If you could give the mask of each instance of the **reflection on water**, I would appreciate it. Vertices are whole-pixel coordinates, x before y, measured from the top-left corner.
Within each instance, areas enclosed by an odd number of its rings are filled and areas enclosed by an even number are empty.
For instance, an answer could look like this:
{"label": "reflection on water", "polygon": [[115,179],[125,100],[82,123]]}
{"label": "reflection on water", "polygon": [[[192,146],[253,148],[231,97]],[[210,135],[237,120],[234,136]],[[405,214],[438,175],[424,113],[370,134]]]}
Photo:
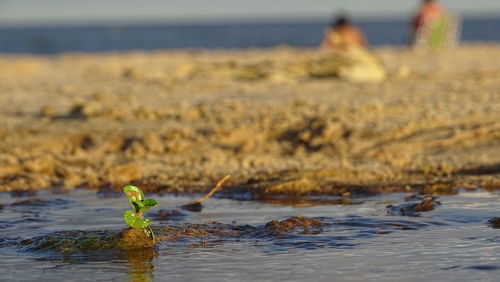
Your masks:
{"label": "reflection on water", "polygon": [[[500,214],[500,198],[497,194],[469,192],[454,196],[439,197],[440,204],[432,210],[420,210],[420,216],[387,215],[387,205],[406,208],[405,194],[396,194],[360,199],[356,205],[332,199],[288,203],[240,201],[224,199],[208,199],[201,212],[192,212],[180,209],[181,205],[193,199],[186,197],[158,196],[160,211],[150,213],[156,227],[166,226],[191,235],[160,243],[153,249],[122,251],[91,251],[71,253],[55,253],[44,245],[37,249],[29,248],[34,240],[68,234],[104,234],[125,228],[122,218],[123,211],[129,206],[125,197],[99,197],[94,193],[79,190],[65,195],[42,192],[35,195],[18,195],[0,194],[3,207],[0,211],[0,276],[2,281],[65,280],[90,281],[183,281],[262,280],[285,281],[332,281],[332,277],[347,281],[384,280],[474,280],[495,281],[500,273],[500,233],[488,224],[488,220]],[[307,216],[309,220],[301,221],[293,216]]]}
{"label": "reflection on water", "polygon": [[124,257],[127,263],[126,263],[129,268],[127,272],[129,276],[129,281],[138,282],[149,281],[153,281],[154,275],[154,260],[157,255],[157,251],[153,249],[142,249],[137,250],[132,250],[124,251]]}

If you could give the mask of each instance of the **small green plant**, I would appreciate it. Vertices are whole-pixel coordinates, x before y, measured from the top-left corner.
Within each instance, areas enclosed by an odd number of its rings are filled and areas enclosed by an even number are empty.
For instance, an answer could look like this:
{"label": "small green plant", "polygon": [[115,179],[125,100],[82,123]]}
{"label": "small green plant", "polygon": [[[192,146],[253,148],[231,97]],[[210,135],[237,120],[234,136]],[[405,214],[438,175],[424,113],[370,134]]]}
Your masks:
{"label": "small green plant", "polygon": [[152,230],[149,225],[151,224],[151,219],[143,217],[143,212],[157,205],[157,201],[153,199],[144,199],[144,194],[140,188],[130,185],[123,187],[124,194],[126,194],[133,209],[134,210],[128,210],[124,212],[124,219],[126,224],[132,228],[143,229],[146,234],[154,241],[154,234]]}

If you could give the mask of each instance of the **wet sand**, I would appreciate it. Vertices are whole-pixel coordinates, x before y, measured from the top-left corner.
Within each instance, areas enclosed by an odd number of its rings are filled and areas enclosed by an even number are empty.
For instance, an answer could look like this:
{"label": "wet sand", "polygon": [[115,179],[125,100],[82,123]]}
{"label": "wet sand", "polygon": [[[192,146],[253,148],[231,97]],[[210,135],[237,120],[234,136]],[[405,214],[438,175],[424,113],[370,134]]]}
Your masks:
{"label": "wet sand", "polygon": [[58,56],[0,56],[0,141],[0,191],[88,188],[115,190],[126,184],[136,184],[146,191],[185,193],[206,191],[225,174],[233,175],[222,191],[228,196],[268,199],[285,196],[325,195],[352,196],[398,191],[443,194],[455,193],[459,188],[499,189],[500,183],[500,45],[476,44],[430,54],[418,54],[408,49],[378,48],[373,51],[387,69],[387,76],[382,82],[358,83],[347,80],[319,63],[326,57],[315,50],[286,48],[211,51],[195,50],[94,54],[66,54]]}

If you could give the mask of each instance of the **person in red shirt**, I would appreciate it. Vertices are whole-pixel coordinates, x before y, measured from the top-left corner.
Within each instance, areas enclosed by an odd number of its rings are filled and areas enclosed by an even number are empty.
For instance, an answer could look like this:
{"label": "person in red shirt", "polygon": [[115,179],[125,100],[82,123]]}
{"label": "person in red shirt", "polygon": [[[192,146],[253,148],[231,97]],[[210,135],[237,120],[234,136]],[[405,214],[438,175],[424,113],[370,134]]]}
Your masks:
{"label": "person in red shirt", "polygon": [[417,13],[412,20],[411,25],[411,38],[412,42],[415,42],[416,37],[420,29],[430,22],[439,18],[446,14],[445,9],[441,5],[437,4],[437,0],[423,0],[420,9]]}
{"label": "person in red shirt", "polygon": [[328,50],[335,50],[348,51],[349,49],[363,47],[363,48],[368,46],[368,42],[365,36],[361,30],[350,22],[345,16],[340,16],[335,20],[325,32],[323,41],[321,45],[321,49]]}

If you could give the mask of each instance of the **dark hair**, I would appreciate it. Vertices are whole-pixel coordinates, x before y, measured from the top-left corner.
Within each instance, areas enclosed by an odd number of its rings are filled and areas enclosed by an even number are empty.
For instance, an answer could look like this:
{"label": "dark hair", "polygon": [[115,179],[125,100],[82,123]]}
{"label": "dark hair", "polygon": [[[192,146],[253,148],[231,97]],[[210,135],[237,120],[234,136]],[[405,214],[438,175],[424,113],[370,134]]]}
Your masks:
{"label": "dark hair", "polygon": [[333,22],[331,23],[331,27],[337,27],[344,26],[350,24],[350,22],[347,16],[343,15],[339,15],[341,16],[337,16]]}

